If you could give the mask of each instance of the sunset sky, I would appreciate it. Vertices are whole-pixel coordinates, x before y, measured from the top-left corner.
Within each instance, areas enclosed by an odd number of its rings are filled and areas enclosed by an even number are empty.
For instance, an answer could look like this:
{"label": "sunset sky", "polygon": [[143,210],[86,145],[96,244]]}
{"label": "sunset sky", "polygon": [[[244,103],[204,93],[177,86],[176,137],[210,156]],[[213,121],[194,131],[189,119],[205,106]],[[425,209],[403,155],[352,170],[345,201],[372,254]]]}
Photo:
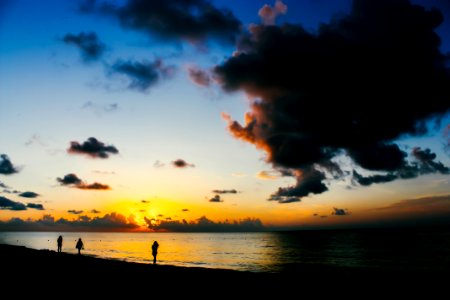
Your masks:
{"label": "sunset sky", "polygon": [[450,6],[447,0],[388,1],[354,0],[229,1],[221,0],[124,0],[118,1],[0,0],[0,180],[0,230],[240,230],[322,228],[407,224],[438,224],[449,221],[450,213],[450,77],[448,55],[450,51]]}

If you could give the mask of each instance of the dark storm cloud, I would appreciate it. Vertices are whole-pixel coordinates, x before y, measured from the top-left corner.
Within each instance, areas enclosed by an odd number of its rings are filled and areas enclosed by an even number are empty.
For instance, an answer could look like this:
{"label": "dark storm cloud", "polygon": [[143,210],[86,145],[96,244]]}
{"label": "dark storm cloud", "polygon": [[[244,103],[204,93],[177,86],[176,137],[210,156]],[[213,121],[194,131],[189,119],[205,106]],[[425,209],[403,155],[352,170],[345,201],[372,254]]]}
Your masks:
{"label": "dark storm cloud", "polygon": [[84,62],[88,62],[92,61],[97,60],[101,57],[104,52],[106,48],[105,44],[102,43],[94,32],[81,32],[78,34],[73,34],[69,33],[65,35],[62,39],[63,42],[76,46],[81,52],[81,56]]}
{"label": "dark storm cloud", "polygon": [[227,190],[228,189],[225,189],[221,190],[213,190],[212,193],[219,194],[236,194],[239,192],[235,189],[231,189]]}
{"label": "dark storm cloud", "polygon": [[9,158],[6,154],[1,154],[0,157],[0,174],[6,175],[10,175],[16,173],[18,173],[18,169],[15,167],[13,165]]}
{"label": "dark storm cloud", "polygon": [[108,185],[96,182],[90,184],[86,183],[79,178],[76,174],[70,173],[61,178],[58,177],[57,180],[61,185],[70,186],[80,189],[85,190],[109,190],[112,188]]}
{"label": "dark storm cloud", "polygon": [[20,197],[29,198],[35,198],[39,196],[40,196],[40,195],[34,192],[28,191],[24,192],[23,192],[19,194]]}
{"label": "dark storm cloud", "polygon": [[359,184],[364,186],[368,186],[375,183],[384,183],[393,181],[397,179],[408,179],[415,178],[421,175],[432,174],[432,173],[449,174],[450,172],[450,168],[446,167],[439,161],[434,161],[437,157],[435,153],[431,152],[428,148],[423,150],[419,147],[414,147],[411,153],[412,161],[404,164],[401,168],[399,168],[394,172],[365,176],[363,176],[353,169],[353,180]]}
{"label": "dark storm cloud", "polygon": [[195,167],[195,165],[193,164],[191,164],[182,159],[178,159],[174,161],[172,161],[172,165],[177,168],[184,168],[191,167]]}
{"label": "dark storm cloud", "polygon": [[26,205],[28,209],[29,208],[30,208],[38,210],[44,210],[44,208],[42,204],[33,203],[29,203]]}
{"label": "dark storm cloud", "polygon": [[349,215],[349,213],[347,209],[335,208],[333,208],[333,212],[331,213],[332,215],[341,216]]}
{"label": "dark storm cloud", "polygon": [[189,77],[191,81],[200,86],[204,87],[208,87],[211,83],[211,76],[208,72],[203,70],[196,67],[190,67],[187,69]]}
{"label": "dark storm cloud", "polygon": [[62,178],[59,178],[58,176],[57,181],[62,185],[77,185],[82,183],[82,180],[79,178],[78,178],[76,174],[71,173],[66,175]]}
{"label": "dark storm cloud", "polygon": [[[285,24],[281,26],[250,25],[249,33],[241,36],[236,53],[214,69],[217,79],[227,92],[242,90],[252,96],[251,111],[247,113],[243,125],[224,114],[229,130],[234,137],[249,142],[267,153],[267,160],[277,169],[286,169],[293,172],[297,180],[296,186],[281,189],[272,196],[272,200],[283,202],[286,198],[301,197],[326,191],[325,178],[341,179],[346,173],[331,159],[343,154],[349,156],[356,166],[371,171],[383,171],[399,178],[406,178],[408,169],[407,155],[395,142],[401,135],[419,136],[427,133],[426,120],[431,117],[441,118],[449,111],[450,83],[450,73],[446,66],[447,58],[440,50],[440,37],[434,32],[442,21],[442,14],[434,9],[429,11],[406,0],[354,0],[350,14],[333,19],[330,23],[321,25],[314,34],[299,25]],[[385,182],[392,177],[375,177],[372,181]]]}
{"label": "dark storm cloud", "polygon": [[156,231],[186,232],[248,232],[263,231],[266,229],[260,220],[258,219],[247,218],[247,219],[221,222],[216,222],[208,219],[208,218],[204,216],[196,220],[189,222],[185,220],[180,221],[178,220],[161,220],[163,221],[151,220],[145,217],[145,220],[149,228]]}
{"label": "dark storm cloud", "polygon": [[89,231],[119,231],[136,229],[140,227],[132,217],[127,218],[120,214],[114,212],[110,214],[106,214],[102,217],[97,217],[91,218],[87,216],[80,216],[76,219],[70,220],[64,218],[56,219],[51,215],[44,215],[41,219],[35,220],[23,220],[19,218],[13,218],[8,221],[0,221],[0,230],[3,231],[80,231],[84,232]]}
{"label": "dark storm cloud", "polygon": [[139,31],[164,39],[175,41],[183,40],[188,42],[197,44],[203,42],[208,38],[214,38],[214,39],[231,43],[235,41],[236,37],[240,30],[241,24],[231,11],[217,8],[209,0],[173,0],[169,1],[151,0],[127,0],[122,7],[109,2],[105,2],[97,4],[95,1],[86,1],[80,7],[81,12],[94,12],[117,18],[123,27]]}
{"label": "dark storm cloud", "polygon": [[207,201],[212,202],[216,202],[218,203],[223,202],[223,198],[222,200],[220,195],[216,195],[214,196]]}
{"label": "dark storm cloud", "polygon": [[0,196],[0,210],[7,210],[20,211],[25,210],[27,209],[25,205],[22,203],[13,201],[7,198]]}
{"label": "dark storm cloud", "polygon": [[81,214],[85,211],[81,210],[69,210],[66,212],[73,214]]}
{"label": "dark storm cloud", "polygon": [[71,154],[82,154],[87,155],[92,158],[100,158],[104,159],[108,158],[112,154],[118,154],[118,150],[115,146],[111,145],[106,145],[102,142],[93,137],[91,137],[86,141],[81,144],[79,142],[75,141],[70,142],[70,146],[67,152]]}
{"label": "dark storm cloud", "polygon": [[176,70],[175,66],[165,66],[161,59],[156,59],[152,62],[145,60],[141,62],[137,61],[129,61],[119,60],[109,67],[109,73],[114,74],[121,74],[127,77],[129,81],[128,88],[133,90],[137,90],[141,92],[146,92],[155,85],[162,79],[169,78],[173,76]]}

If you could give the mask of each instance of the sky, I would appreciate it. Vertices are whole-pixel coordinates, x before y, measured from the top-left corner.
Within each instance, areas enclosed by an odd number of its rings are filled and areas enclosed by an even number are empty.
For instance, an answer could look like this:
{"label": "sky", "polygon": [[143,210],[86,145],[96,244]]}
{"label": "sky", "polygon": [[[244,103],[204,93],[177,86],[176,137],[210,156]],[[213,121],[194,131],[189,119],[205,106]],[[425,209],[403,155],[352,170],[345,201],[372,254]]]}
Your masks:
{"label": "sky", "polygon": [[450,100],[450,77],[448,57],[450,50],[450,6],[448,1],[366,0],[235,1],[183,0],[64,1],[0,0],[0,198],[0,230],[161,231],[241,231],[331,228],[448,223],[450,215]]}

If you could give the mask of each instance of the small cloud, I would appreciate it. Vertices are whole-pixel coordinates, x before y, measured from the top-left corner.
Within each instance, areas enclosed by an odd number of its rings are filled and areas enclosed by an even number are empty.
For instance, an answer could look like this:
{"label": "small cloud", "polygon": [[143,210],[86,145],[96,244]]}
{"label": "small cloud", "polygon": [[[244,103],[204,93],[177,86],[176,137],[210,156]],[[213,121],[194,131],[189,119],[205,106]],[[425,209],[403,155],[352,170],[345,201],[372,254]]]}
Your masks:
{"label": "small cloud", "polygon": [[278,172],[274,171],[268,171],[262,170],[264,171],[261,171],[256,174],[256,178],[263,180],[274,180],[278,178],[279,177]]}
{"label": "small cloud", "polygon": [[158,160],[156,160],[153,165],[154,168],[161,168],[165,166],[165,164]]}
{"label": "small cloud", "polygon": [[334,210],[331,214],[331,215],[342,216],[349,215],[349,213],[347,209],[343,209],[334,207],[333,210]]}
{"label": "small cloud", "polygon": [[81,210],[68,210],[67,212],[73,214],[77,214],[75,215],[81,214],[85,211]]}
{"label": "small cloud", "polygon": [[103,114],[104,113],[109,113],[117,111],[119,108],[119,107],[118,103],[101,104],[95,103],[91,101],[87,101],[87,102],[83,104],[82,109],[90,110],[95,113],[99,115]]}
{"label": "small cloud", "polygon": [[44,208],[42,204],[30,203],[29,204],[28,202],[27,207],[30,208],[38,210],[44,210]]}
{"label": "small cloud", "polygon": [[141,200],[141,203],[147,204],[151,202],[148,200]]}
{"label": "small cloud", "polygon": [[272,194],[268,200],[269,201],[276,201],[280,203],[280,204],[284,204],[297,202],[301,202],[301,200],[299,197],[293,196],[284,196],[273,194],[273,196]]}
{"label": "small cloud", "polygon": [[117,174],[113,171],[107,171],[93,170],[92,173],[104,175],[114,175]]}
{"label": "small cloud", "polygon": [[214,202],[218,203],[223,202],[223,199],[221,199],[220,195],[216,195],[208,200],[210,201],[208,202]]}
{"label": "small cloud", "polygon": [[147,92],[149,88],[154,86],[162,79],[173,77],[176,71],[175,66],[164,66],[162,59],[156,59],[152,62],[150,62],[145,60],[141,62],[135,61],[127,61],[119,60],[109,67],[108,73],[113,74],[119,74],[124,76],[129,80],[128,89],[135,90],[142,92]]}
{"label": "small cloud", "polygon": [[174,161],[172,161],[172,165],[177,168],[184,168],[191,167],[195,167],[195,165],[193,164],[188,163],[184,160],[182,159],[178,159]]}
{"label": "small cloud", "polygon": [[219,194],[236,194],[239,192],[235,189],[230,189],[228,190],[224,189],[222,190],[213,190],[212,193]]}
{"label": "small cloud", "polygon": [[260,16],[261,20],[264,25],[275,25],[276,19],[279,15],[283,15],[287,13],[288,7],[280,0],[276,0],[275,4],[272,8],[270,5],[266,4],[258,11],[258,15]]}
{"label": "small cloud", "polygon": [[115,146],[111,145],[106,145],[102,142],[98,141],[95,137],[91,137],[86,141],[81,144],[76,141],[72,141],[70,146],[67,152],[71,154],[82,154],[87,155],[92,158],[100,158],[104,159],[108,158],[110,154],[118,154],[119,152]]}
{"label": "small cloud", "polygon": [[47,146],[47,145],[38,134],[33,134],[25,143],[26,147],[27,146],[35,145],[44,146],[42,147]]}
{"label": "small cloud", "polygon": [[93,209],[89,212],[93,214],[98,214],[102,212],[95,209]]}
{"label": "small cloud", "polygon": [[202,70],[196,67],[192,66],[193,67],[188,67],[187,71],[190,79],[194,83],[202,87],[208,87],[211,83],[211,75],[208,71]]}
{"label": "small cloud", "polygon": [[13,165],[9,158],[6,154],[1,154],[0,157],[0,174],[6,175],[10,175],[16,173],[18,173],[18,169],[15,167]]}
{"label": "small cloud", "polygon": [[82,181],[76,174],[70,173],[61,178],[58,177],[57,180],[61,185],[67,186],[71,186],[79,189],[86,190],[109,190],[111,189],[109,185],[104,184],[96,182],[89,184]]}
{"label": "small cloud", "polygon": [[62,178],[59,178],[58,176],[57,181],[62,185],[77,185],[83,182],[82,181],[80,178],[78,178],[76,174],[71,173],[66,175]]}
{"label": "small cloud", "polygon": [[0,188],[8,189],[9,187],[7,185],[0,181]]}
{"label": "small cloud", "polygon": [[248,176],[248,174],[237,172],[235,173],[230,174],[234,177],[238,177],[239,178]]}
{"label": "small cloud", "polygon": [[77,185],[76,184],[76,188],[86,190],[109,190],[111,189],[109,185],[105,184],[97,183],[99,182],[95,182],[91,184],[85,184],[85,183]]}
{"label": "small cloud", "polygon": [[0,210],[7,210],[20,211],[25,210],[27,209],[25,205],[24,204],[20,202],[16,202],[4,197],[0,196]]}
{"label": "small cloud", "polygon": [[102,56],[106,49],[106,45],[102,43],[94,32],[90,32],[86,33],[85,32],[81,32],[77,35],[69,33],[65,35],[62,39],[64,43],[73,45],[77,47],[81,51],[81,55],[84,62],[89,62],[97,60]]}
{"label": "small cloud", "polygon": [[28,191],[24,192],[19,194],[20,197],[29,198],[35,198],[39,196],[40,196],[40,195],[34,192]]}
{"label": "small cloud", "polygon": [[185,208],[181,210],[183,211],[181,212],[188,212],[190,210],[186,208]]}
{"label": "small cloud", "polygon": [[158,214],[157,217],[163,217],[165,215],[161,214]]}

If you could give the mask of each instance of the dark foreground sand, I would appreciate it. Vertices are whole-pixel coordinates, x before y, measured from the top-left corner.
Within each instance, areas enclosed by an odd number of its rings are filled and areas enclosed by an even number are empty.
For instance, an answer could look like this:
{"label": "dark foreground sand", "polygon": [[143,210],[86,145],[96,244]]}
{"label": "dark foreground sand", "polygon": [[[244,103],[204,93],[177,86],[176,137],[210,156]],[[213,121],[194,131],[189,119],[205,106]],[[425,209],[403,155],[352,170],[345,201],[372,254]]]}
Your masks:
{"label": "dark foreground sand", "polygon": [[447,297],[450,289],[450,270],[418,270],[321,267],[314,265],[296,266],[279,273],[257,273],[201,268],[192,268],[134,263],[61,253],[45,250],[35,250],[23,247],[0,244],[1,273],[0,282],[0,296],[8,290],[19,295],[31,294],[42,300],[41,297],[62,298],[57,295],[64,295],[69,298],[78,296],[89,299],[95,297],[129,298],[136,295],[141,295],[151,299],[153,295],[170,299],[174,297],[222,299],[226,297],[265,296],[273,295],[280,298],[298,299],[308,295],[342,297],[356,299],[366,299],[380,296],[388,298],[395,296],[423,296],[429,299]]}

